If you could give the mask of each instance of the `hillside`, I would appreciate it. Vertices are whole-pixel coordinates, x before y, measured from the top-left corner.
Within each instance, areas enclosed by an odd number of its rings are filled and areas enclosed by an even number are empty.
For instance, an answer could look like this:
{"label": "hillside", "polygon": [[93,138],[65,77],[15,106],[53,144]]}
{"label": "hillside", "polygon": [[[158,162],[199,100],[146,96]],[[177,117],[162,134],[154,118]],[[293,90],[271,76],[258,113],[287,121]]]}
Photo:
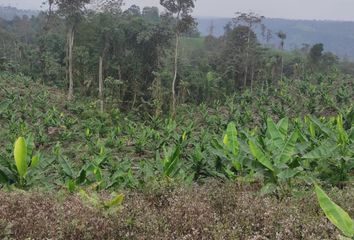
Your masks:
{"label": "hillside", "polygon": [[[327,21],[303,20],[272,19],[271,19],[265,19],[265,26],[274,33],[275,33],[281,30],[287,34],[287,37],[285,45],[286,49],[292,49],[301,47],[303,43],[308,44],[323,43],[327,51],[330,51],[342,57],[347,57],[354,58],[354,22]],[[211,23],[214,23],[214,36],[221,36],[224,31],[224,26],[232,19],[226,18],[198,18],[198,28],[202,35],[204,36],[208,35]],[[279,45],[279,39],[274,35],[270,42],[270,44],[277,46]],[[265,39],[260,38],[265,44]]]}
{"label": "hillside", "polygon": [[[53,0],[53,14],[46,12],[30,17],[9,7],[13,20],[0,20],[0,239],[73,239],[77,240],[108,239],[210,240],[219,239],[337,239],[342,235],[352,239],[354,235],[354,144],[354,63],[324,51],[322,43],[303,46],[302,42],[316,37],[338,44],[351,30],[351,26],[340,23],[332,31],[338,38],[328,36],[326,23],[279,20],[267,20],[266,24],[275,31],[287,31],[288,38],[281,32],[270,43],[260,44],[261,36],[246,26],[230,26],[222,37],[200,36],[190,14],[198,10],[192,1],[171,6],[181,0],[165,1],[169,14],[160,14],[158,7],[139,8],[136,4],[126,10],[115,0],[98,0],[96,9],[87,11],[87,0]],[[279,40],[291,50],[294,37],[302,49],[287,51],[278,48]],[[259,18],[252,13],[240,16],[243,21]],[[220,21],[214,33],[223,28]]]}
{"label": "hillside", "polygon": [[[232,178],[232,172],[219,173],[211,169],[225,163],[222,156],[223,152],[213,148],[219,144],[225,123],[236,115],[225,107],[218,110],[207,109],[202,106],[194,111],[188,108],[179,112],[180,116],[176,121],[156,119],[146,122],[139,121],[134,114],[121,113],[116,110],[102,114],[95,110],[95,99],[78,100],[67,104],[64,92],[57,88],[44,86],[22,75],[14,75],[2,72],[0,76],[0,133],[0,181],[16,181],[14,164],[12,158],[12,143],[18,135],[27,136],[30,151],[40,152],[40,164],[26,176],[26,190],[31,185],[46,191],[29,190],[23,191],[11,186],[0,191],[0,239],[128,239],[146,239],[146,235],[154,239],[258,239],[261,235],[274,239],[333,239],[339,235],[322,213],[311,191],[283,198],[258,194],[261,182],[247,183],[246,178],[242,182],[228,181],[224,174]],[[333,86],[345,86],[350,89],[350,82],[337,79],[333,84],[326,81],[319,85],[305,84],[298,81],[292,86],[285,84],[280,91],[285,98],[279,102],[281,96],[268,98],[261,96],[257,99],[242,95],[242,99],[246,99],[242,117],[248,114],[247,121],[256,116],[245,109],[255,109],[260,102],[289,103],[279,112],[273,111],[274,116],[284,115],[283,111],[291,115],[290,105],[304,101],[314,102],[320,92],[327,98],[333,98],[332,103],[345,109],[350,100],[344,105],[337,101]],[[349,183],[347,188],[330,190],[329,194],[336,202],[353,213],[353,189]],[[182,151],[177,162],[171,175],[166,175],[166,161],[179,143]],[[187,187],[181,183],[191,170],[195,171],[194,176],[198,181]],[[125,198],[123,203],[114,204],[108,200],[116,192],[124,192]],[[329,134],[336,128],[331,123],[325,127],[323,118],[314,128],[318,131],[322,128]],[[161,159],[158,152],[162,145],[168,149]],[[319,98],[318,105],[327,108],[327,104]],[[305,91],[300,99],[296,99],[297,91]],[[305,125],[301,134],[308,136]],[[245,147],[245,142],[241,140],[240,150]],[[241,137],[248,132],[240,130]],[[313,93],[305,93],[307,89],[312,89]],[[301,152],[306,146],[300,145]]]}

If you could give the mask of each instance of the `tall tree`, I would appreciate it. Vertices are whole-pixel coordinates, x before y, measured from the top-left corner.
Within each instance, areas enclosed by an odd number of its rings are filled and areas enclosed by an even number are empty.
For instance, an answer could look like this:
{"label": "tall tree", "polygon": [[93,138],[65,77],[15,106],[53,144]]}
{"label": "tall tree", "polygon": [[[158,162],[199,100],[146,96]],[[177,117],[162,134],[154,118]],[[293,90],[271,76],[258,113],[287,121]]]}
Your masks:
{"label": "tall tree", "polygon": [[100,37],[99,42],[100,47],[99,62],[99,89],[100,109],[103,113],[104,105],[104,96],[103,92],[104,88],[104,84],[103,79],[104,81],[103,70],[103,63],[106,57],[107,52],[110,47],[113,38],[114,28],[114,22],[121,13],[121,7],[123,3],[122,0],[104,0],[101,4],[103,13],[99,14],[100,29],[99,33]]}
{"label": "tall tree", "polygon": [[131,5],[125,12],[127,14],[129,14],[135,16],[140,16],[141,14],[141,10],[139,6],[135,5]]}
{"label": "tall tree", "polygon": [[239,25],[244,25],[248,27],[247,46],[246,50],[246,54],[244,62],[245,63],[244,72],[244,82],[243,84],[245,88],[247,85],[247,81],[249,72],[249,68],[250,62],[249,64],[250,55],[251,43],[252,31],[253,31],[255,27],[260,26],[263,32],[266,28],[262,22],[265,18],[264,16],[261,16],[252,12],[246,13],[238,12],[237,11],[236,16],[233,20],[236,25],[241,24]]}
{"label": "tall tree", "polygon": [[284,64],[284,59],[283,54],[285,42],[286,36],[287,38],[286,33],[285,33],[281,31],[280,30],[277,34],[278,37],[281,41],[280,46],[281,52],[282,50],[281,61],[281,81],[283,80]]}
{"label": "tall tree", "polygon": [[96,2],[96,10],[100,11],[99,12],[115,14],[120,14],[122,10],[121,9],[121,8],[123,4],[123,0],[91,0]]}
{"label": "tall tree", "polygon": [[[240,25],[232,28],[232,26],[227,30],[222,38],[223,43],[220,46],[220,51],[219,60],[217,64],[217,67],[222,73],[225,78],[224,80],[226,85],[226,91],[230,93],[236,91],[240,86],[244,86],[245,62],[247,55],[250,63],[254,61],[255,58],[260,56],[255,56],[257,51],[258,45],[256,33],[254,31],[250,30],[248,26]],[[252,50],[247,48],[252,45]],[[228,82],[228,80],[232,80],[232,82]]]}
{"label": "tall tree", "polygon": [[175,43],[174,66],[174,72],[172,84],[172,95],[171,114],[174,118],[176,114],[176,84],[178,73],[178,67],[179,47],[181,34],[187,31],[191,28],[196,25],[195,19],[191,16],[191,12],[192,12],[195,6],[195,0],[160,0],[160,4],[173,16],[175,17]]}
{"label": "tall tree", "polygon": [[145,20],[150,22],[153,23],[158,23],[160,19],[159,13],[159,9],[156,7],[144,7],[142,11],[142,15]]}
{"label": "tall tree", "polygon": [[85,5],[91,1],[89,0],[55,0],[55,4],[57,5],[59,15],[64,16],[66,21],[67,27],[67,39],[66,52],[67,78],[69,82],[68,100],[72,100],[74,96],[74,91],[73,68],[73,50],[75,34],[75,29],[77,25],[81,19]]}
{"label": "tall tree", "polygon": [[320,60],[322,56],[324,49],[324,45],[322,43],[318,43],[314,45],[313,45],[311,49],[310,50],[309,54],[310,60],[314,63],[318,63]]}
{"label": "tall tree", "polygon": [[312,46],[309,52],[309,56],[310,64],[312,70],[316,70],[318,67],[323,54],[324,49],[324,45],[321,43],[317,43]]}

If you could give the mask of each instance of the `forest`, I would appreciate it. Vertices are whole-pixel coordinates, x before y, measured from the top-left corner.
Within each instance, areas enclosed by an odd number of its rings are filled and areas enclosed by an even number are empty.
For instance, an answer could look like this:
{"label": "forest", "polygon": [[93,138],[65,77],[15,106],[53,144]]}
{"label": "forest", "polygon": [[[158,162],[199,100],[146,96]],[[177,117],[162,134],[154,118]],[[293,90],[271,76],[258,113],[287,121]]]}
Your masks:
{"label": "forest", "polygon": [[[311,44],[297,43],[298,48],[288,49],[287,44],[291,34],[282,29],[269,29],[266,18],[254,12],[235,12],[234,18],[225,24],[222,34],[215,35],[215,26],[211,23],[207,34],[200,33],[193,12],[199,5],[195,0],[160,0],[161,7],[126,6],[122,0],[46,0],[42,11],[31,15],[24,11],[12,18],[0,14],[0,128],[0,239],[329,239],[354,239],[354,62],[330,52],[322,42]],[[350,53],[351,46],[340,51]]]}

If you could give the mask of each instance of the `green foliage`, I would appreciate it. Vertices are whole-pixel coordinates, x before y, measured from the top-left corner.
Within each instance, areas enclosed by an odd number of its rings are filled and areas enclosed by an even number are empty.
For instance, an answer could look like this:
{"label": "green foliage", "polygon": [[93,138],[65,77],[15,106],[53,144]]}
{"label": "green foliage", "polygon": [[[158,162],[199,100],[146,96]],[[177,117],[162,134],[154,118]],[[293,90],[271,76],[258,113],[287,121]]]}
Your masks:
{"label": "green foliage", "polygon": [[229,123],[227,127],[226,133],[224,137],[223,142],[231,152],[235,155],[237,155],[239,151],[239,145],[237,137],[237,132],[236,127],[234,123]]}
{"label": "green foliage", "polygon": [[112,193],[110,199],[106,200],[101,199],[101,197],[96,193],[92,192],[88,193],[88,192],[82,189],[79,192],[79,194],[84,201],[97,208],[102,210],[107,211],[108,214],[113,214],[118,212],[122,208],[122,204],[124,200],[124,194],[118,194]]}
{"label": "green foliage", "polygon": [[267,168],[272,171],[274,171],[274,168],[271,162],[262,151],[256,144],[256,143],[251,140],[249,141],[249,145],[251,152],[256,159],[263,165]]}
{"label": "green foliage", "polygon": [[27,173],[27,145],[24,138],[22,137],[21,137],[17,139],[14,146],[14,157],[16,165],[17,170],[19,175],[21,179],[24,179]]}
{"label": "green foliage", "polygon": [[[267,180],[268,184],[276,184],[283,191],[289,190],[282,187],[285,182],[287,187],[290,187],[291,180],[302,172],[303,170],[298,161],[296,155],[296,144],[299,136],[297,130],[293,130],[290,134],[288,131],[289,125],[289,121],[287,118],[281,119],[276,125],[271,118],[267,118],[267,129],[265,137],[260,136],[258,139],[258,143],[250,138],[249,143],[250,150],[254,158],[262,164],[268,170],[270,170],[271,174]],[[267,189],[270,185],[266,186],[266,190],[268,193],[269,189]],[[274,190],[277,188],[271,188]]]}
{"label": "green foliage", "polygon": [[[321,114],[303,116],[309,113],[309,109],[302,109],[307,101],[317,101],[316,109],[329,109],[328,102],[322,102],[315,97],[321,92],[330,98],[335,93],[329,81],[323,81],[320,85],[295,81],[289,84],[286,78],[277,90],[279,94],[262,90],[253,93],[249,91],[228,98],[226,103],[216,102],[211,106],[205,103],[198,106],[187,104],[179,109],[179,115],[175,120],[167,119],[162,115],[158,117],[151,117],[141,111],[125,111],[108,107],[104,113],[97,111],[95,101],[89,98],[72,103],[66,104],[58,89],[45,87],[27,78],[7,73],[1,73],[0,90],[0,121],[2,125],[0,140],[4,147],[0,151],[0,181],[3,186],[15,184],[27,188],[33,186],[52,188],[63,186],[73,193],[87,187],[100,191],[105,190],[113,191],[128,188],[142,188],[152,185],[181,183],[189,184],[193,182],[202,183],[213,177],[223,181],[260,182],[264,185],[263,192],[282,196],[290,194],[293,189],[298,189],[311,178],[316,178],[326,183],[341,187],[346,186],[352,182],[353,160],[353,110],[343,102],[331,102],[336,109],[332,117],[316,117]],[[8,140],[27,135],[27,172],[22,182],[13,157],[9,154],[13,150]],[[218,75],[209,74],[209,81],[217,81]],[[302,92],[302,100],[298,100],[294,92]],[[338,80],[337,84],[346,85],[345,81]],[[20,84],[25,90],[17,88]],[[273,108],[279,109],[271,114]],[[271,119],[280,119],[277,123]],[[41,155],[36,153],[41,149]]]}
{"label": "green foliage", "polygon": [[323,190],[316,184],[315,186],[315,190],[318,200],[319,204],[329,220],[346,236],[350,238],[354,238],[354,223],[353,219],[350,218],[349,214],[331,200]]}
{"label": "green foliage", "polygon": [[30,136],[27,140],[20,136],[16,141],[13,148],[13,155],[14,161],[8,161],[0,156],[0,183],[16,183],[19,187],[23,188],[28,186],[32,184],[36,180],[35,171],[38,167],[41,162],[40,160],[41,158],[39,154],[35,155],[33,153],[33,144]]}
{"label": "green foliage", "polygon": [[344,130],[343,120],[343,116],[339,115],[335,118],[333,118],[328,121],[323,121],[312,116],[307,118],[307,124],[309,131],[309,138],[305,141],[308,146],[308,151],[302,151],[303,157],[308,163],[312,171],[317,172],[317,176],[321,179],[329,180],[333,183],[338,184],[349,182],[351,177],[349,173],[353,168],[353,150],[352,152],[353,139],[350,139],[348,135],[348,130]]}
{"label": "green foliage", "polygon": [[177,175],[179,171],[180,151],[180,146],[179,148],[178,146],[173,149],[167,150],[165,148],[164,152],[163,165],[163,175],[167,177],[172,177]]}
{"label": "green foliage", "polygon": [[[323,52],[323,44],[317,44],[310,48],[289,53],[262,46],[257,37],[257,26],[262,28],[264,17],[251,13],[238,13],[233,23],[227,24],[223,37],[196,38],[194,19],[189,15],[194,7],[194,0],[160,0],[169,13],[160,15],[157,8],[144,8],[142,13],[136,5],[122,12],[120,0],[102,0],[98,10],[83,11],[88,0],[53,0],[60,15],[42,13],[36,18],[5,22],[0,37],[4,46],[3,55],[0,59],[0,187],[28,189],[32,187],[54,190],[65,189],[72,195],[78,194],[90,205],[109,214],[122,209],[124,194],[114,194],[128,189],[171,188],[178,184],[199,186],[212,180],[260,186],[261,192],[281,198],[300,192],[313,180],[341,188],[351,187],[353,181],[354,159],[354,142],[353,77],[338,69],[341,63],[333,54]],[[315,186],[319,201],[327,217],[347,236],[353,237],[353,222],[343,210],[332,202],[320,188]],[[67,102],[62,89],[68,84],[61,80],[72,72],[77,99]],[[171,92],[176,97],[172,102],[177,114],[167,119]],[[278,32],[283,50],[287,34]],[[171,41],[175,36],[177,40],[174,58]],[[177,74],[171,74],[172,58]],[[74,53],[70,52],[75,34]],[[74,66],[71,72],[65,70],[70,65]],[[181,37],[183,41],[179,49],[178,41]],[[67,31],[69,40],[66,44],[65,38]],[[100,89],[98,102],[96,88]],[[105,107],[97,109],[104,101]],[[14,148],[10,143],[16,140]],[[100,80],[97,85],[97,74]]]}

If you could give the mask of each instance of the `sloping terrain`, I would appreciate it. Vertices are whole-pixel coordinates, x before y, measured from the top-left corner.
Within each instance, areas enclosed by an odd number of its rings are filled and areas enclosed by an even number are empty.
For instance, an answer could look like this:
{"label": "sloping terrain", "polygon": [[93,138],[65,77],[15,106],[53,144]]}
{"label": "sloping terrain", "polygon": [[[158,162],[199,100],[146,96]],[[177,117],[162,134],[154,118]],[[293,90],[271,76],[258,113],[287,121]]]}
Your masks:
{"label": "sloping terrain", "polygon": [[[260,179],[249,183],[246,177],[234,182],[212,169],[216,163],[223,164],[213,154],[211,143],[222,136],[225,127],[231,119],[236,119],[242,127],[260,125],[262,112],[257,106],[262,103],[265,111],[280,119],[281,115],[302,116],[314,111],[330,117],[351,106],[353,85],[350,79],[346,78],[320,84],[296,81],[284,86],[279,94],[249,96],[247,92],[242,96],[239,113],[235,112],[234,103],[211,110],[205,106],[194,106],[180,111],[176,121],[154,118],[148,121],[136,112],[126,113],[113,109],[109,113],[99,113],[96,99],[79,99],[69,104],[62,89],[46,86],[22,75],[0,73],[0,167],[4,162],[12,172],[16,173],[13,161],[13,142],[20,136],[26,136],[29,143],[33,142],[34,151],[41,153],[40,166],[27,177],[26,185],[16,185],[17,178],[10,178],[0,191],[0,238],[7,239],[199,239],[335,239],[340,234],[324,215],[317,202],[310,185],[303,182],[290,193],[263,196],[260,192],[263,183]],[[354,211],[354,194],[352,182],[328,190],[329,195],[353,217]],[[174,175],[164,166],[170,149],[181,141],[186,142],[178,167],[179,172]],[[124,193],[125,197],[122,204],[113,209],[106,203],[113,193]],[[191,170],[195,171],[193,181],[188,174]],[[201,153],[202,161],[197,161]],[[170,147],[161,154],[165,147]],[[332,130],[325,128],[327,133]]]}

